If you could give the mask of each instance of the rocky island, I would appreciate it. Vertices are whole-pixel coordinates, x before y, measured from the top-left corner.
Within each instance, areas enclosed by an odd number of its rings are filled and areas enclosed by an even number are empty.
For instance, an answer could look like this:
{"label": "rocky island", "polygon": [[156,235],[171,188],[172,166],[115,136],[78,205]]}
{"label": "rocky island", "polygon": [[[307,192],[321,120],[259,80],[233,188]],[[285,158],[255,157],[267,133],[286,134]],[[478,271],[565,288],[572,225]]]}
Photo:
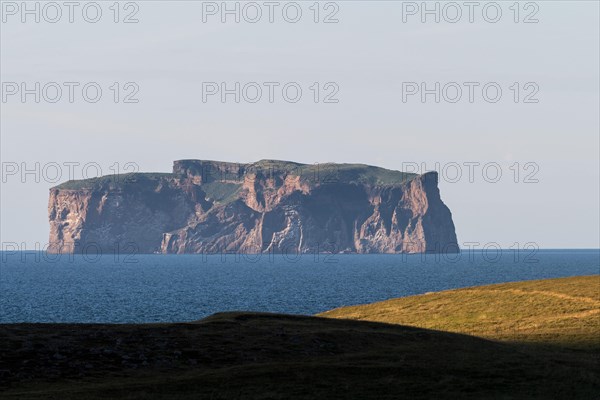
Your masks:
{"label": "rocky island", "polygon": [[50,189],[49,204],[50,238],[49,251],[56,253],[105,252],[122,251],[126,248],[139,253],[195,253],[211,254],[223,252],[262,253],[388,253],[455,252],[459,251],[451,212],[440,198],[437,173],[412,174],[359,164],[301,164],[287,161],[265,160],[246,164],[199,160],[174,161],[173,173],[133,173],[66,182]]}

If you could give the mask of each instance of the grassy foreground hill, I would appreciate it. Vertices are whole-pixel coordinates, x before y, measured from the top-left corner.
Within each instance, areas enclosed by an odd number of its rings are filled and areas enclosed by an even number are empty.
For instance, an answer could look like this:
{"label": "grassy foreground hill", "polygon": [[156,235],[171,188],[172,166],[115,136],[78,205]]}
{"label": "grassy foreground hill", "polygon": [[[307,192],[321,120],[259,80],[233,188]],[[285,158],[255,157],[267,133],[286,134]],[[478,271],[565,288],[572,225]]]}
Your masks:
{"label": "grassy foreground hill", "polygon": [[[253,313],[221,313],[193,323],[125,325],[83,324],[0,324],[0,399],[337,399],[595,399],[600,389],[598,361],[599,342],[588,334],[598,333],[597,316],[598,280],[597,276],[462,289],[464,297],[453,295],[460,290],[389,301],[412,302],[413,322],[425,323],[427,313],[440,325],[476,327],[470,320],[482,320],[481,335],[494,336],[490,317],[502,325],[537,319],[546,334],[536,334],[532,327],[524,337],[496,335],[507,342],[490,340],[462,334],[378,322],[316,317]],[[331,311],[327,316],[397,320],[392,307],[375,307],[371,316],[359,306]],[[432,296],[438,299],[435,303],[425,301],[429,311],[419,309],[418,304]],[[489,303],[488,317],[462,310],[481,310]],[[568,323],[555,316],[569,315]],[[507,299],[511,292],[516,297],[513,302]],[[478,297],[471,290],[480,290]]]}
{"label": "grassy foreground hill", "polygon": [[411,326],[467,334],[496,340],[520,342],[550,344],[576,348],[600,348],[600,275],[508,283],[459,289],[395,299],[369,304],[338,308],[319,315],[323,317],[370,321]]}

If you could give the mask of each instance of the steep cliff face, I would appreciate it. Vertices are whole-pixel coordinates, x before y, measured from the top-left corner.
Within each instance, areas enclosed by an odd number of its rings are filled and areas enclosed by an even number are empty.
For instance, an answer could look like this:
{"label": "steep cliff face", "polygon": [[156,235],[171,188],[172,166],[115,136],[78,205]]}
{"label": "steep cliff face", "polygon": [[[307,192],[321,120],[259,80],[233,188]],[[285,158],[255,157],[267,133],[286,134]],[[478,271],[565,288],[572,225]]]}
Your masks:
{"label": "steep cliff face", "polygon": [[173,174],[133,174],[67,182],[50,190],[49,210],[50,228],[50,250],[56,252],[76,252],[205,253],[235,252],[252,253],[270,252],[279,253],[336,252],[379,253],[457,252],[458,248],[451,214],[440,198],[436,172],[417,175],[357,164],[337,164],[307,165],[288,162],[265,160],[250,164],[237,164],[212,161],[183,160],[174,162]]}

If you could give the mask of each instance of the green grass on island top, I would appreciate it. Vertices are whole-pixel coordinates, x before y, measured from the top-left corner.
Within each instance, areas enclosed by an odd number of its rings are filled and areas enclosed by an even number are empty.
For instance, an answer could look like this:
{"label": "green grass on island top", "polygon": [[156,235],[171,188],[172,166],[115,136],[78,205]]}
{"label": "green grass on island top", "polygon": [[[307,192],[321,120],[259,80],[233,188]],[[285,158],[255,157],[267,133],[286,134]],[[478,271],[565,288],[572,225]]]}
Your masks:
{"label": "green grass on island top", "polygon": [[512,283],[446,291],[333,310],[316,317],[244,312],[220,313],[196,322],[171,324],[0,324],[0,399],[11,399],[378,399],[597,399],[600,392],[599,343],[600,275],[593,276]]}
{"label": "green grass on island top", "polygon": [[172,173],[127,173],[123,174],[115,174],[79,180],[69,180],[54,187],[53,189],[70,190],[83,190],[104,188],[111,189],[119,188],[141,182],[157,182],[161,179],[174,177]]}
{"label": "green grass on island top", "polygon": [[[272,173],[281,174],[285,176],[299,176],[307,182],[325,184],[338,183],[380,185],[400,185],[409,181],[419,174],[409,173],[361,164],[338,164],[334,163],[316,164],[301,164],[287,161],[269,160],[262,160],[251,164],[246,164],[246,173],[250,175],[257,174],[267,177]],[[177,176],[172,173],[149,173],[139,172],[104,176],[79,180],[71,180],[57,185],[54,189],[68,190],[111,189],[115,189],[142,182],[156,182],[164,178],[173,178]],[[237,179],[239,184],[250,178],[246,176],[242,177],[223,176],[213,169],[208,168],[204,171],[196,171],[199,175],[212,176],[215,180],[226,179]],[[231,182],[227,183],[212,182],[212,190],[221,191],[231,191]],[[222,188],[216,188],[221,184],[227,186]]]}
{"label": "green grass on island top", "polygon": [[251,165],[250,171],[255,170],[265,173],[271,170],[278,171],[283,171],[288,175],[298,175],[304,178],[308,181],[317,181],[323,183],[333,183],[338,182],[359,184],[378,185],[396,185],[404,183],[419,175],[418,174],[410,173],[363,164],[351,163],[333,163],[311,164],[302,164],[284,161],[272,160],[262,160]]}

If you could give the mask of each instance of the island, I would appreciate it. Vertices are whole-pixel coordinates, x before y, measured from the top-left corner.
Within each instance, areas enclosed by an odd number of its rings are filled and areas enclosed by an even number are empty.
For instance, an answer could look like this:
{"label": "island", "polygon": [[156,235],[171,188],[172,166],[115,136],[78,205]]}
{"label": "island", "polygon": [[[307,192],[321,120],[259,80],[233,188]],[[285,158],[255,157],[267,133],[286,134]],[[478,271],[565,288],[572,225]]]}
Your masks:
{"label": "island", "polygon": [[50,244],[48,250],[53,253],[112,252],[129,250],[138,253],[185,254],[216,254],[224,252],[293,254],[316,253],[457,253],[459,249],[451,212],[441,200],[436,172],[413,174],[360,164],[304,164],[286,161],[264,160],[253,163],[237,163],[201,160],[175,160],[172,173],[134,173],[68,181],[50,189],[49,200]]}

